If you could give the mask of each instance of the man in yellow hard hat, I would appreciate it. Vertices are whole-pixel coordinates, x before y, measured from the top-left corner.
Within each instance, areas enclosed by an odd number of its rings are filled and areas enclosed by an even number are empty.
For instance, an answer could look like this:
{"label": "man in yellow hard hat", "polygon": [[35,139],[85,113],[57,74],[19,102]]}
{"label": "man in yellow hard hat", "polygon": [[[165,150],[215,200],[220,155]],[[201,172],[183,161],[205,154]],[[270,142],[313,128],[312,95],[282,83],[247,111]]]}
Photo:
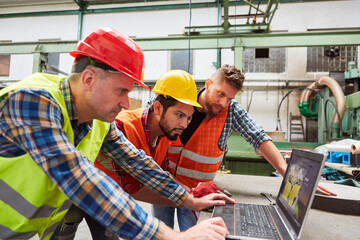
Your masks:
{"label": "man in yellow hard hat", "polygon": [[[197,187],[201,188],[201,183],[206,183],[212,181],[215,177],[220,164],[221,164],[226,147],[227,140],[233,131],[239,132],[241,136],[256,149],[260,151],[264,157],[281,175],[284,175],[287,165],[282,156],[268,135],[256,123],[234,98],[239,91],[242,90],[245,77],[241,70],[232,65],[225,64],[216,71],[210,78],[206,80],[204,88],[200,89],[198,93],[198,101],[202,108],[196,107],[192,119],[187,128],[182,133],[177,140],[171,143],[168,151],[169,167],[168,171],[189,191]],[[165,222],[168,226],[173,227],[174,220],[174,208],[160,205],[154,205],[154,216]],[[323,188],[317,189],[328,195],[334,194]],[[189,218],[194,216],[188,213]],[[177,214],[179,220],[179,212]]]}
{"label": "man in yellow hard hat", "polygon": [[[157,95],[152,105],[145,108],[141,108],[130,111],[123,111],[119,113],[115,120],[117,126],[137,149],[143,149],[146,155],[153,157],[156,163],[165,170],[168,163],[166,157],[169,144],[177,138],[187,126],[191,119],[195,107],[202,107],[197,102],[197,90],[195,82],[189,73],[181,70],[172,70],[161,75],[152,90]],[[156,193],[133,177],[114,161],[104,156],[100,153],[94,164],[111,177],[128,193],[137,200],[153,203],[175,206],[174,202]],[[90,217],[75,206],[72,206],[66,216],[62,224],[55,233],[57,237],[61,237],[61,239],[73,239],[78,225],[85,218],[94,239],[116,239],[116,237]],[[182,208],[188,211],[192,211],[187,208]],[[179,222],[185,222],[181,218]]]}
{"label": "man in yellow hard hat", "polygon": [[128,93],[132,90],[135,82],[146,87],[142,80],[144,65],[144,58],[140,47],[130,38],[110,28],[101,28],[92,32],[79,42],[70,53],[75,58],[72,73],[69,77],[39,73],[34,74],[0,91],[0,235],[0,239],[29,239],[37,233],[41,239],[49,239],[67,211],[72,202],[105,227],[120,237],[127,239],[199,239],[199,233],[205,233],[211,239],[221,239],[228,233],[222,219],[208,220],[184,233],[177,233],[158,220],[147,213],[109,177],[93,164],[99,152],[105,156],[111,158],[145,185],[179,205],[198,208],[204,208],[216,204],[223,204],[226,198],[218,196],[205,199],[194,199],[150,158],[141,150],[136,149],[117,128],[113,121],[120,111],[129,107]]}
{"label": "man in yellow hard hat", "polygon": [[[189,73],[181,70],[172,70],[160,76],[152,91],[158,94],[153,103],[146,108],[142,108],[131,111],[123,111],[119,113],[115,120],[119,129],[125,134],[128,139],[136,148],[144,150],[146,154],[153,157],[157,164],[165,170],[168,163],[167,158],[167,152],[170,141],[174,141],[186,128],[192,117],[193,111],[193,107],[202,107],[197,102],[197,92],[195,82]],[[152,203],[161,200],[168,204],[174,205],[167,199],[162,199],[147,193],[148,188],[142,188],[144,185],[122,170],[120,166],[113,161],[99,157],[95,165],[102,169],[100,165],[105,165],[112,164],[107,169],[114,170],[118,177],[119,183],[122,188],[136,199]]]}
{"label": "man in yellow hard hat", "polygon": [[[157,163],[166,171],[168,166],[167,152],[170,141],[174,141],[187,127],[191,119],[195,107],[202,107],[197,102],[197,92],[195,83],[189,73],[181,70],[172,70],[162,75],[158,80],[152,91],[158,94],[153,103],[145,109],[140,109],[129,112],[122,112],[116,117],[117,126],[137,148],[144,149],[147,154],[152,156]],[[111,161],[112,168],[119,177],[120,186],[128,193],[137,200],[169,206],[175,205],[167,199],[158,195],[125,172],[115,163]],[[196,219],[190,219],[190,222],[185,219],[179,219],[180,231],[184,226],[196,224]],[[180,207],[184,211],[193,212],[190,208]]]}

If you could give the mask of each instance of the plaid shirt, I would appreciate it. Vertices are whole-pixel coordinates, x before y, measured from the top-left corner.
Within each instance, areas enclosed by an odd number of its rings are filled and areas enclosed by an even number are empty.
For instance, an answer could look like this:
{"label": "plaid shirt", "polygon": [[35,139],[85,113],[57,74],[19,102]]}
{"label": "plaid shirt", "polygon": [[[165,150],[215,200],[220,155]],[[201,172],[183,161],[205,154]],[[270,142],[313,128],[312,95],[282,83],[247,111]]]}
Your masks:
{"label": "plaid shirt", "polygon": [[[64,121],[62,113],[58,105],[47,91],[36,89],[22,89],[16,90],[0,98],[0,157],[14,157],[28,153],[50,178],[71,200],[106,227],[116,233],[121,237],[129,239],[158,239],[162,237],[164,227],[163,223],[149,215],[111,179],[99,170],[78,151],[75,147],[87,133],[91,129],[92,121],[78,125],[69,84],[66,79],[61,85],[60,89],[65,101],[75,136],[75,146],[70,142],[62,128]],[[102,154],[115,160],[118,165],[122,167],[141,182],[170,199],[180,205],[187,197],[186,191],[175,182],[169,178],[163,172],[142,150],[137,150],[116,127],[115,123],[112,123],[101,150]]]}
{"label": "plaid shirt", "polygon": [[240,133],[241,136],[256,149],[260,146],[260,144],[268,140],[272,140],[265,132],[262,128],[259,127],[256,123],[250,116],[241,106],[236,100],[232,100],[229,105],[228,115],[221,135],[218,144],[221,150],[226,146],[227,141],[233,131]]}
{"label": "plaid shirt", "polygon": [[[115,162],[110,160],[111,165],[119,180],[124,191],[132,195],[141,189],[143,185],[140,182],[125,171]],[[141,116],[141,120],[150,152],[150,156],[154,157],[156,152],[156,148],[161,139],[164,135],[158,137],[154,144],[150,136],[148,119],[150,106],[146,107]],[[120,119],[116,119],[116,124],[119,130],[123,132],[126,137],[126,132],[123,123]],[[166,156],[160,167],[166,171],[168,168],[169,162]]]}

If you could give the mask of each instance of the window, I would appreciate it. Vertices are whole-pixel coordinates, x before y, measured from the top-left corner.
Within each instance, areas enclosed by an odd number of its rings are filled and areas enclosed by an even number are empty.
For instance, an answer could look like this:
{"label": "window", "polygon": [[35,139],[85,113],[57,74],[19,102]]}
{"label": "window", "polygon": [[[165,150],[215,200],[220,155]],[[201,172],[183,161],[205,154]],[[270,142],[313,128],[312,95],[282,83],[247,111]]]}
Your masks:
{"label": "window", "polygon": [[255,57],[256,59],[261,58],[269,58],[269,48],[264,48],[266,49],[255,49]]}
{"label": "window", "polygon": [[354,60],[357,64],[357,46],[330,46],[326,47],[307,47],[307,72],[320,72],[341,71],[347,71],[347,63]]}
{"label": "window", "polygon": [[253,73],[258,73],[262,72],[271,73],[280,73],[285,72],[285,48],[268,48],[264,49],[245,49],[243,53],[243,68],[244,72]]}
{"label": "window", "polygon": [[9,76],[10,68],[10,55],[8,54],[0,54],[0,76]]}
{"label": "window", "polygon": [[183,70],[193,75],[193,50],[173,50],[175,51],[171,51],[171,62],[170,67],[171,65],[171,70],[180,69],[178,70]]}
{"label": "window", "polygon": [[46,73],[53,74],[57,74],[60,72],[56,70],[60,69],[59,68],[59,58],[60,54],[58,53],[49,53],[47,57],[47,68]]}

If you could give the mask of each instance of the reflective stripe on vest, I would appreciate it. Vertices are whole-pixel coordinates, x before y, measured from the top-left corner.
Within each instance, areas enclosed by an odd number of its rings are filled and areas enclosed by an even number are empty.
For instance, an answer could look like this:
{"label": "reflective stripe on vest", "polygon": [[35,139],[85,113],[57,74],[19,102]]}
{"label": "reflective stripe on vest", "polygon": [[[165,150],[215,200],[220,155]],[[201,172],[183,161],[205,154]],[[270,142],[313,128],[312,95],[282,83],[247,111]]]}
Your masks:
{"label": "reflective stripe on vest", "polygon": [[[30,221],[33,217],[35,218],[48,217],[52,212],[56,210],[55,208],[47,205],[44,205],[39,208],[28,202],[25,198],[15,191],[3,181],[0,178],[0,187],[1,191],[0,200],[7,204],[25,217]],[[20,232],[16,232],[6,226],[0,225],[0,235],[1,239],[28,239],[35,235],[38,231]],[[67,211],[70,207],[72,203],[68,198],[59,209],[58,212]],[[59,223],[57,222],[51,226],[53,227],[46,228],[44,232],[43,231],[43,236],[46,236],[50,233],[55,231]],[[16,201],[13,200],[16,199]]]}
{"label": "reflective stripe on vest", "polygon": [[[71,202],[34,161],[28,154],[11,158],[0,157],[0,239],[27,239],[38,233],[41,239],[49,239],[72,203]],[[58,76],[37,73],[4,89],[0,90],[0,96],[19,88],[23,88],[27,87],[47,90],[59,105],[63,114],[64,122],[63,129],[72,144],[74,144],[74,136],[69,119],[64,100],[59,90],[59,84],[65,79]],[[83,155],[94,161],[101,147],[104,138],[109,130],[110,124],[97,121],[93,121],[92,129],[82,140],[78,145],[77,149],[82,151]],[[90,150],[86,142],[90,142]],[[95,140],[91,143],[89,140]]]}
{"label": "reflective stripe on vest", "polygon": [[179,137],[176,141],[172,142],[168,149],[169,168],[169,172],[173,174],[179,181],[191,188],[196,187],[199,182],[211,181],[215,178],[218,168],[222,161],[224,154],[224,149],[220,149],[218,145],[219,140],[225,124],[228,113],[228,106],[216,116],[205,119],[195,131],[184,147]]}
{"label": "reflective stripe on vest", "polygon": [[201,179],[202,181],[207,180],[207,181],[211,181],[215,178],[216,174],[216,172],[207,173],[199,171],[192,170],[187,168],[183,168],[178,166],[177,169],[176,166],[176,164],[172,162],[169,162],[169,167],[175,169],[176,168],[177,175],[181,175],[189,177],[196,179]]}
{"label": "reflective stripe on vest", "polygon": [[1,225],[0,226],[0,235],[1,239],[29,239],[37,233],[37,231],[27,232],[23,233],[19,233],[15,232],[9,228],[5,226]]}
{"label": "reflective stripe on vest", "polygon": [[201,155],[191,151],[183,148],[184,147],[169,146],[168,151],[168,153],[180,154],[181,152],[181,156],[185,157],[189,159],[200,163],[211,164],[216,164],[222,161],[223,157],[223,155],[221,155],[217,157],[210,157]]}

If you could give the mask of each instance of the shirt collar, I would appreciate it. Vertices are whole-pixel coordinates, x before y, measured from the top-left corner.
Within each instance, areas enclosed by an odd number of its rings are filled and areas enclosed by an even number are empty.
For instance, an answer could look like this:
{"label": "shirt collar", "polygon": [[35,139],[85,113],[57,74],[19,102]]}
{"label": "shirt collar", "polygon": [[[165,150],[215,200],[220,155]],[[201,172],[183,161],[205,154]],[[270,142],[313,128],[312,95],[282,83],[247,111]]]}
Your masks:
{"label": "shirt collar", "polygon": [[149,131],[149,125],[148,121],[149,113],[149,108],[151,107],[147,107],[143,112],[141,118],[142,124],[144,129],[147,142],[149,146],[152,146],[152,144]]}
{"label": "shirt collar", "polygon": [[[204,92],[205,88],[206,87],[202,87],[202,88],[198,90],[197,97],[197,102],[199,102],[199,98],[201,93]],[[195,106],[193,107],[195,112],[197,112],[201,113],[206,114],[206,113],[198,111],[198,108]]]}
{"label": "shirt collar", "polygon": [[199,91],[198,89],[197,100],[199,100],[200,95],[205,89],[205,87],[202,87]]}
{"label": "shirt collar", "polygon": [[78,119],[75,112],[75,109],[73,101],[73,97],[71,92],[69,80],[67,77],[61,84],[60,87],[60,91],[64,98],[65,103],[68,113],[70,121]]}
{"label": "shirt collar", "polygon": [[149,127],[149,110],[151,106],[148,106],[143,112],[141,118],[141,119],[145,134],[148,145],[149,146],[153,148],[157,145],[161,138],[165,136],[164,135],[158,136],[153,142],[150,136]]}

